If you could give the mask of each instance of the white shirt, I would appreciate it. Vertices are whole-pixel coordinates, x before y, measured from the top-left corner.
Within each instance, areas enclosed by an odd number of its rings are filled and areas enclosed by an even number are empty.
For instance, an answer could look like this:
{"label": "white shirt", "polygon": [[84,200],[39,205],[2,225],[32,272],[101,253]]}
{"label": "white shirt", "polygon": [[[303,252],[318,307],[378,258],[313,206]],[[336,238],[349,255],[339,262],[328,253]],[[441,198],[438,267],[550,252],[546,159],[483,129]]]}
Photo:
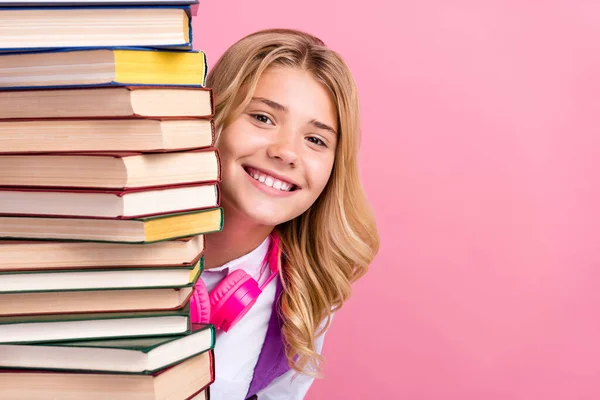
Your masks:
{"label": "white shirt", "polygon": [[[277,276],[265,288],[252,308],[229,332],[217,331],[214,353],[215,357],[216,377],[215,382],[210,386],[211,400],[244,400],[252,380],[254,369],[258,360],[266,334],[276,290]],[[268,238],[250,253],[219,267],[204,271],[201,276],[209,292],[223,279],[234,270],[242,269],[262,285],[270,275],[270,269],[266,266],[260,279],[261,267],[270,243],[270,238]],[[292,381],[294,371],[290,370],[275,380],[268,386],[258,393],[259,400],[300,400],[304,398],[314,379],[305,375],[299,375]],[[324,335],[316,339],[316,350],[320,353],[323,345]]]}

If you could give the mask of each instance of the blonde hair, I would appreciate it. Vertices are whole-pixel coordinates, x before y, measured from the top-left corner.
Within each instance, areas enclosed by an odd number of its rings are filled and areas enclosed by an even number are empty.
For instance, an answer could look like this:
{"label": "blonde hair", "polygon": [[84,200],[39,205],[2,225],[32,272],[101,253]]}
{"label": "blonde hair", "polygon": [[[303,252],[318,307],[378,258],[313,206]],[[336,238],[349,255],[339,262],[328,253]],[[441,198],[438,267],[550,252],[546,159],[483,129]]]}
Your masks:
{"label": "blonde hair", "polygon": [[261,74],[271,66],[298,68],[311,72],[314,78],[329,90],[337,108],[339,138],[331,177],[323,192],[314,204],[302,215],[277,227],[283,245],[284,267],[280,273],[284,290],[281,298],[282,330],[288,362],[295,371],[320,377],[320,364],[323,359],[315,350],[315,339],[328,328],[331,315],[351,296],[351,284],[365,274],[379,247],[379,239],[374,216],[359,180],[358,154],[360,139],[359,105],[356,86],[348,68],[340,56],[326,47],[321,40],[311,35],[293,30],[275,29],[257,32],[242,39],[229,48],[218,61],[208,76],[207,85],[213,89],[215,97],[215,123],[219,130],[226,127],[241,114],[251,99]]}

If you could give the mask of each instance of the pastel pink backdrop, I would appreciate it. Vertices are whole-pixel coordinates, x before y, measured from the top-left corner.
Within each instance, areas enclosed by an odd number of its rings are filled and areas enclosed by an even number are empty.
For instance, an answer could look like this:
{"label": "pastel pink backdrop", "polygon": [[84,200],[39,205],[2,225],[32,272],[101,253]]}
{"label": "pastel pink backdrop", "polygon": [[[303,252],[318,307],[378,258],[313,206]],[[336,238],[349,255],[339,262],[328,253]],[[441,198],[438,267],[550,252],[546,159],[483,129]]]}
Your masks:
{"label": "pastel pink backdrop", "polygon": [[326,379],[315,382],[307,399],[487,399],[599,400],[600,396],[600,232],[600,134],[600,3],[593,1],[504,1],[390,0],[358,1],[201,0],[201,17],[194,19],[195,47],[207,51],[210,67],[230,44],[252,31],[274,27],[298,28],[315,34],[344,56],[355,75],[361,96],[363,124],[362,177],[378,218],[383,247],[367,276],[356,285],[353,297],[337,315],[325,341]]}

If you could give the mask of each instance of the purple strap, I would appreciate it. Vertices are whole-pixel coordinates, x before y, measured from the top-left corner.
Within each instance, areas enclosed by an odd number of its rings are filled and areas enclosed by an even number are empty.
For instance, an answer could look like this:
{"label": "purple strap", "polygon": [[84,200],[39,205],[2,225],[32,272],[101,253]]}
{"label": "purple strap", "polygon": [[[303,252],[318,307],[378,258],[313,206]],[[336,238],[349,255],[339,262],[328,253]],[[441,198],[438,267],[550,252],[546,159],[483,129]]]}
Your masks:
{"label": "purple strap", "polygon": [[280,279],[277,279],[277,286],[271,315],[265,339],[255,368],[253,377],[246,398],[253,396],[266,387],[275,379],[290,370],[285,353],[284,341],[281,333],[282,323],[278,310],[280,302],[280,298],[283,288]]}

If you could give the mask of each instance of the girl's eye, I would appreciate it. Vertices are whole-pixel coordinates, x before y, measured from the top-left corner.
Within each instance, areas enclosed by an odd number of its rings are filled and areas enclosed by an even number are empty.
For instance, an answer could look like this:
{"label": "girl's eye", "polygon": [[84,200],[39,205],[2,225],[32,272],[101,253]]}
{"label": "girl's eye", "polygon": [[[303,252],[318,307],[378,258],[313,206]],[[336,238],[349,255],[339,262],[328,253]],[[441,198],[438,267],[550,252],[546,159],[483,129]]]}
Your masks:
{"label": "girl's eye", "polygon": [[327,147],[324,141],[316,137],[308,137],[307,140],[319,146]]}
{"label": "girl's eye", "polygon": [[262,114],[251,114],[252,117],[256,120],[262,123],[274,125],[270,118]]}

